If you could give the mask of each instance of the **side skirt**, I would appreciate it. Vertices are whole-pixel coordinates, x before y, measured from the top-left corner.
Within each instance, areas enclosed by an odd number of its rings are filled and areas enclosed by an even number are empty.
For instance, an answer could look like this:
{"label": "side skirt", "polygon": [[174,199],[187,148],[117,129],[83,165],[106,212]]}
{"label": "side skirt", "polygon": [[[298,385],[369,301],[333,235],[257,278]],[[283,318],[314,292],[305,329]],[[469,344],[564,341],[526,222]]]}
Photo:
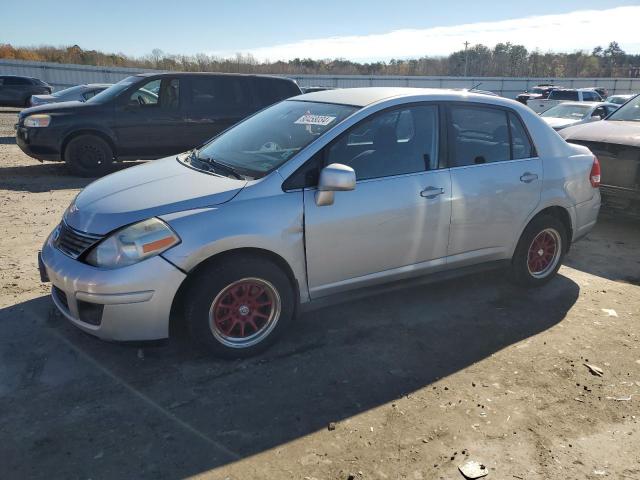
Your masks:
{"label": "side skirt", "polygon": [[409,279],[405,279],[374,286],[351,290],[343,293],[337,293],[304,303],[299,306],[299,312],[303,313],[307,312],[380,294],[448,280],[476,273],[494,270],[505,269],[509,267],[511,263],[511,259],[505,259],[443,271],[433,273]]}

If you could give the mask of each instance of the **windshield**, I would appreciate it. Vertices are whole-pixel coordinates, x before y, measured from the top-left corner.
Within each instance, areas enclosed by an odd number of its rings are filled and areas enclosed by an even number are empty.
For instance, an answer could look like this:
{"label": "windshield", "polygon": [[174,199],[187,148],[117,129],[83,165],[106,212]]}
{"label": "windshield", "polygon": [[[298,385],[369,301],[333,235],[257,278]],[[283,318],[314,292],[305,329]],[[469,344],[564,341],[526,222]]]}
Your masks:
{"label": "windshield", "polygon": [[57,97],[58,98],[66,96],[70,96],[81,93],[84,87],[82,86],[75,86],[62,90],[58,91],[52,94],[53,97]]}
{"label": "windshield", "polygon": [[627,101],[632,96],[611,96],[606,99],[606,102],[613,103],[620,105],[621,105]]}
{"label": "windshield", "polygon": [[202,160],[210,160],[223,164],[251,177],[258,178],[278,167],[293,157],[296,153],[357,110],[357,107],[333,104],[289,100],[281,102],[262,111],[244,121],[213,140],[198,151],[197,157]]}
{"label": "windshield", "polygon": [[88,100],[86,103],[104,103],[114,98],[124,90],[140,79],[140,77],[131,76],[133,77],[128,77],[113,85],[104,90]]}
{"label": "windshield", "polygon": [[608,117],[607,120],[622,121],[640,121],[640,95],[637,96],[622,106]]}
{"label": "windshield", "polygon": [[573,105],[560,104],[551,108],[547,110],[540,115],[543,117],[549,117],[571,119],[579,120],[583,118],[587,114],[591,107],[586,105],[585,106]]}
{"label": "windshield", "polygon": [[537,94],[543,94],[545,90],[541,88],[536,87],[529,89],[528,93]]}

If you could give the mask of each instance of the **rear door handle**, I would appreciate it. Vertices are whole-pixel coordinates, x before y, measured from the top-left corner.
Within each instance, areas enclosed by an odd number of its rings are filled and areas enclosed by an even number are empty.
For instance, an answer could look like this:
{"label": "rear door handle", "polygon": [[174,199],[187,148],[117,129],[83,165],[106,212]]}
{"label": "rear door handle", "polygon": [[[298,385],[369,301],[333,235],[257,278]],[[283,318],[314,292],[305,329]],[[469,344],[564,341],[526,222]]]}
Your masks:
{"label": "rear door handle", "polygon": [[524,183],[530,183],[538,179],[538,175],[534,173],[528,172],[526,172],[520,176],[520,181]]}
{"label": "rear door handle", "polygon": [[436,198],[438,196],[442,194],[444,194],[444,188],[438,187],[429,186],[420,192],[420,195],[425,198],[430,199]]}

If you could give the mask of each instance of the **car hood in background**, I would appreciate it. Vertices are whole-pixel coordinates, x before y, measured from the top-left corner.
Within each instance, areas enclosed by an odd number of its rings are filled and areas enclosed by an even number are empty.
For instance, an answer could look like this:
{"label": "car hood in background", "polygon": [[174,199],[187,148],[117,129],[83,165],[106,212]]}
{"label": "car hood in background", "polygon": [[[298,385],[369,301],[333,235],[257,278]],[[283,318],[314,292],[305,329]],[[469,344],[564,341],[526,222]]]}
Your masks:
{"label": "car hood in background", "polygon": [[41,95],[33,95],[31,98],[32,105],[35,101],[39,105],[41,105],[47,103],[52,103],[57,101],[57,97],[55,97],[52,95],[43,94]]}
{"label": "car hood in background", "polygon": [[222,177],[198,171],[181,164],[173,156],[114,173],[98,180],[86,187],[76,198],[65,214],[65,222],[73,228],[83,232],[104,235],[118,228],[148,218],[188,210],[213,206],[229,201],[246,185],[246,181]]}
{"label": "car hood in background", "polygon": [[601,142],[640,147],[640,122],[627,121],[603,120],[600,121],[568,127],[559,132],[562,137],[566,140],[578,140],[594,142]]}
{"label": "car hood in background", "polygon": [[65,102],[47,103],[47,104],[30,107],[25,109],[20,112],[20,117],[23,118],[29,115],[39,113],[63,113],[80,109],[85,108],[89,109],[95,107],[79,101],[67,101]]}
{"label": "car hood in background", "polygon": [[549,125],[555,129],[559,129],[570,126],[582,121],[582,120],[569,119],[565,118],[555,117],[540,117]]}

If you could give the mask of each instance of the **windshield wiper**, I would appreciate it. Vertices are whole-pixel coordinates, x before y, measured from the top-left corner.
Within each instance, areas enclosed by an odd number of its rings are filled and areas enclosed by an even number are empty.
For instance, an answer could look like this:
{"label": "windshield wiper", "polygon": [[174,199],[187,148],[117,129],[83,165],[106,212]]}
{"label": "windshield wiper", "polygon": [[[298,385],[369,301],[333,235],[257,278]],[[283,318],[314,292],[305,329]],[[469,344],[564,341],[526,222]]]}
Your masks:
{"label": "windshield wiper", "polygon": [[203,157],[199,156],[195,148],[190,155],[189,159],[195,159],[212,167],[216,169],[220,170],[233,177],[240,180],[244,180],[246,178],[232,167],[226,164],[216,161],[210,157]]}

